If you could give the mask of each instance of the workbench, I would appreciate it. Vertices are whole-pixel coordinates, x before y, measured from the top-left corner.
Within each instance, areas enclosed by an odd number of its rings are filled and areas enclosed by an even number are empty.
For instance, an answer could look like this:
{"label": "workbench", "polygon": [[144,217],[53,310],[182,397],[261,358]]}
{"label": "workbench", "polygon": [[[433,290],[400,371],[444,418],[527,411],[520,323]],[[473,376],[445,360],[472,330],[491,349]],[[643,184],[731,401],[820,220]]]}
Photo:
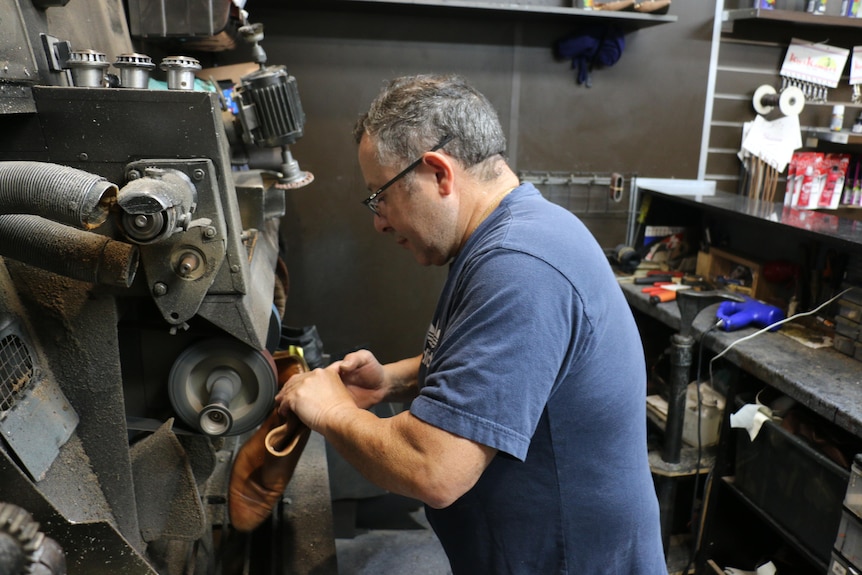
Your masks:
{"label": "workbench", "polygon": [[[780,451],[790,436],[778,422],[767,422],[758,442],[749,442],[745,431],[729,428],[729,415],[745,403],[754,401],[754,393],[762,389],[794,399],[800,407],[862,446],[862,362],[831,347],[811,348],[779,332],[767,332],[735,345],[721,356],[714,368],[735,371],[738,382],[730,385],[718,443],[709,454],[714,468],[707,477],[693,467],[691,477],[706,477],[701,497],[703,504],[695,564],[697,574],[723,573],[723,568],[734,567],[754,571],[759,555],[788,551],[800,573],[825,574],[837,526],[831,524],[841,508],[841,500],[834,497],[845,487],[849,474],[799,438],[791,437],[794,449],[801,450],[805,460],[799,468],[780,466],[787,454]],[[829,213],[805,212],[726,193],[680,194],[678,184],[672,190],[638,189],[641,218],[637,220],[638,230],[629,230],[635,240],[647,225],[686,227],[702,233],[693,239],[702,251],[719,241],[722,249],[748,255],[750,249],[761,249],[760,258],[786,259],[803,254],[809,264],[827,251],[849,255],[854,262],[862,261],[862,223]],[[620,286],[637,319],[646,348],[669,344],[668,333],[680,333],[680,310],[676,301],[654,304],[630,278],[620,275]],[[708,379],[710,359],[760,328],[750,327],[731,332],[715,329],[717,302],[700,311],[689,330],[703,359],[700,380]],[[798,504],[787,497],[800,483],[823,472],[832,481],[825,498]],[[756,468],[757,480],[770,486],[767,496],[752,497],[741,480],[745,471],[750,490],[752,454],[761,459],[775,458],[779,465]],[[809,527],[794,525],[787,515],[805,517],[812,513]],[[657,481],[669,475],[653,468]],[[696,361],[691,367],[691,381],[696,377]],[[809,301],[803,312],[821,302]]]}
{"label": "workbench", "polygon": [[[733,347],[723,357],[746,372],[804,405],[822,417],[857,436],[862,437],[862,363],[829,347],[812,349],[777,332],[767,332]],[[714,323],[718,304],[713,304],[702,311],[694,322],[692,336],[712,353],[719,353],[735,341],[756,332],[758,328],[751,327],[732,332],[713,330],[703,339],[703,335]],[[679,330],[680,316],[676,302],[651,304],[647,295],[640,292],[642,287],[623,280],[620,284],[628,302],[632,308],[653,318],[675,330]]]}

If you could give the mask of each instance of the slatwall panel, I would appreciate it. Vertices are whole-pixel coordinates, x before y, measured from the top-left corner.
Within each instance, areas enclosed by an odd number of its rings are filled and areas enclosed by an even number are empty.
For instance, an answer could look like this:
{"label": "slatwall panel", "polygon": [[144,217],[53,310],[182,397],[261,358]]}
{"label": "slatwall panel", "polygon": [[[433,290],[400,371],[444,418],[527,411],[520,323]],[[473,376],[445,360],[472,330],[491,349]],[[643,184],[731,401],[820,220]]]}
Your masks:
{"label": "slatwall panel", "polygon": [[[792,38],[850,48],[854,45],[862,45],[862,32],[857,28],[842,29],[831,26],[806,25],[758,20],[725,22],[718,43],[718,51],[715,69],[712,112],[708,127],[709,133],[704,173],[705,179],[715,180],[717,189],[733,193],[739,192],[744,169],[737,155],[741,147],[744,122],[754,121],[756,114],[751,101],[755,91],[761,85],[768,84],[777,90],[781,88],[780,68],[788,46]],[[833,103],[845,104],[845,130],[852,125],[861,108],[850,103],[851,90],[847,82],[847,69],[838,88],[829,91],[827,103],[807,103],[799,117],[804,143],[812,129],[829,127]],[[775,201],[781,201],[784,182],[783,174],[779,182]],[[772,121],[782,116],[777,108],[765,118]],[[744,2],[742,6],[726,2],[724,8],[729,9],[749,6],[751,2]]]}

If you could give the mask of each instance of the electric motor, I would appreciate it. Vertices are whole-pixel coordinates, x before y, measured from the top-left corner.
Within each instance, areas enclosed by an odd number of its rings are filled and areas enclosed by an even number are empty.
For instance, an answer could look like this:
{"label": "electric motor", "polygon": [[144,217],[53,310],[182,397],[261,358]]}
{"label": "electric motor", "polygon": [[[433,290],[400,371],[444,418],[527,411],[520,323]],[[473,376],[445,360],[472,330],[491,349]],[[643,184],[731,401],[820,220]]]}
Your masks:
{"label": "electric motor", "polygon": [[249,143],[264,147],[276,147],[289,145],[302,137],[305,118],[300,99],[295,77],[289,75],[284,66],[269,66],[242,77],[238,93],[241,102],[240,117],[244,127],[244,136]]}

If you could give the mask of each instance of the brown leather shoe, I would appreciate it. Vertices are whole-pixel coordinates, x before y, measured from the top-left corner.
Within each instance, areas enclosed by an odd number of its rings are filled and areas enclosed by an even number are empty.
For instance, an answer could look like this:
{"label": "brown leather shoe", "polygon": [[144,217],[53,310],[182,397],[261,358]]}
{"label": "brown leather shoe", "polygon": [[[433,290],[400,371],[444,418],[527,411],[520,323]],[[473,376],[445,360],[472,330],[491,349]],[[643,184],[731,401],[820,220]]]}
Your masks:
{"label": "brown leather shoe", "polygon": [[[239,531],[252,531],[268,518],[291,478],[310,434],[310,430],[293,413],[284,419],[275,410],[240,449],[233,464],[229,486],[229,512],[232,525]],[[279,389],[292,375],[308,371],[307,365],[301,356],[284,351],[273,354],[278,374]],[[272,432],[269,446],[266,440]]]}

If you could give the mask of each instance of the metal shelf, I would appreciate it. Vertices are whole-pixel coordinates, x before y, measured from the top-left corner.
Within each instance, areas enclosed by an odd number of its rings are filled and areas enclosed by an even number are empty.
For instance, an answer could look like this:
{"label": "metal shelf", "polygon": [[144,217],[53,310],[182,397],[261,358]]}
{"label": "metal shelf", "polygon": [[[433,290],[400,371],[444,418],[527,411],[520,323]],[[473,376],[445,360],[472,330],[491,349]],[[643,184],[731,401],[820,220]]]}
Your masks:
{"label": "metal shelf", "polygon": [[625,29],[637,29],[660,24],[676,22],[677,16],[670,14],[643,13],[632,11],[612,11],[592,10],[563,6],[555,6],[526,3],[465,0],[320,0],[316,1],[302,0],[293,0],[284,4],[290,6],[319,7],[346,9],[382,9],[450,11],[455,11],[467,14],[480,14],[486,17],[490,15],[506,18],[555,18],[563,18],[595,23],[601,22],[616,23]]}
{"label": "metal shelf", "polygon": [[741,491],[735,483],[735,477],[729,476],[721,478],[722,483],[738,498],[754,512],[758,517],[783,538],[813,566],[816,566],[821,572],[825,573],[828,566],[810,547],[807,543],[802,541],[774,519],[747,495]]}
{"label": "metal shelf", "polygon": [[731,22],[745,20],[760,20],[808,25],[842,27],[853,27],[862,28],[862,18],[853,18],[840,16],[818,15],[800,11],[778,10],[767,10],[755,8],[741,9],[727,10],[723,12],[723,22]]}
{"label": "metal shelf", "polygon": [[[862,134],[858,133],[854,133],[848,130],[834,131],[823,129],[812,129],[808,131],[808,138],[813,138],[816,140],[820,140],[837,144],[854,145],[858,145],[862,144]],[[808,146],[813,147],[817,145],[817,142],[813,142],[814,146]]]}

